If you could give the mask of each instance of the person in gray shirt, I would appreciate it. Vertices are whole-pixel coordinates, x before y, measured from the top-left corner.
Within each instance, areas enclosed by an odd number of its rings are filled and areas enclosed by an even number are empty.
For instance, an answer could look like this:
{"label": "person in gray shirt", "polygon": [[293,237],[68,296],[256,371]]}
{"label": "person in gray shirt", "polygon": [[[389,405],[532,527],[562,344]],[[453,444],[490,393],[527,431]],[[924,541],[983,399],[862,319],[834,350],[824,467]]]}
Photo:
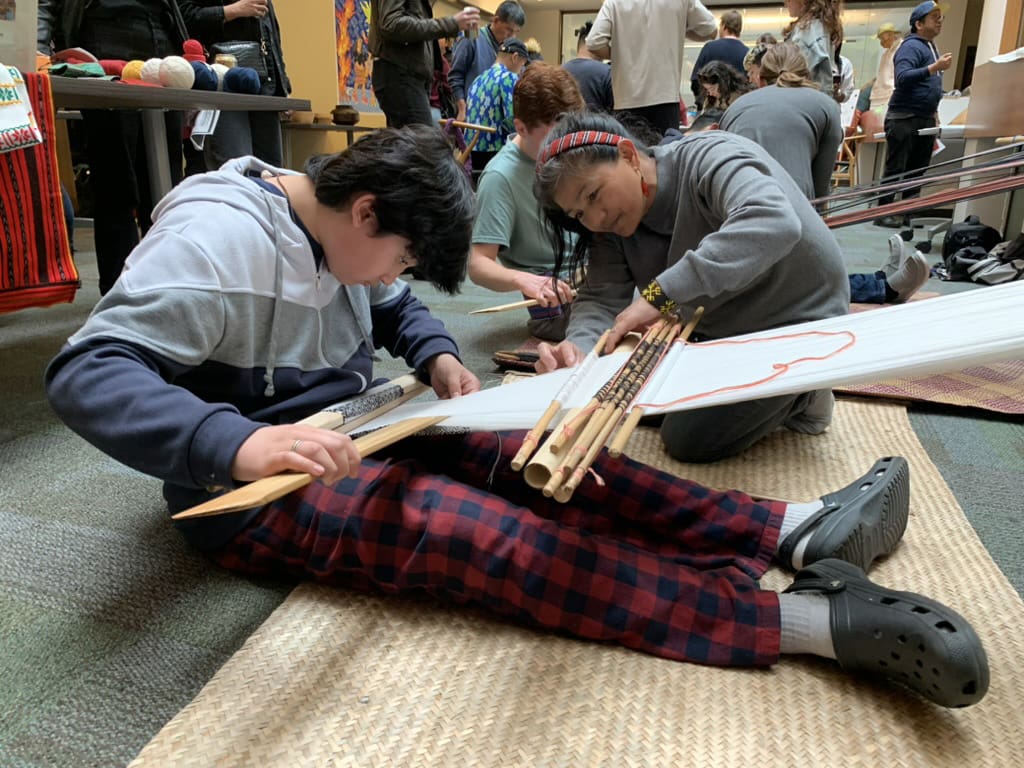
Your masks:
{"label": "person in gray shirt", "polygon": [[843,139],[843,128],[839,107],[835,100],[821,91],[810,79],[806,61],[798,48],[793,43],[780,43],[768,50],[760,64],[758,89],[741,96],[727,109],[720,123],[720,128],[749,138],[768,150],[771,154],[791,175],[808,199],[828,195],[839,146]]}
{"label": "person in gray shirt", "polygon": [[[759,73],[759,89],[740,97],[725,113],[720,122],[721,129],[749,138],[764,148],[792,177],[808,198],[822,198],[830,192],[832,174],[843,135],[839,106],[835,100],[820,91],[810,78],[807,64],[798,47],[791,43],[782,43],[772,47],[763,57]],[[929,279],[930,268],[926,258],[914,249],[905,249],[899,235],[893,235],[889,241],[889,258],[877,272],[850,274],[851,301],[862,303],[896,303],[909,300]]]}
{"label": "person in gray shirt", "polygon": [[[636,142],[614,118],[593,114],[564,115],[550,134],[538,158],[536,194],[556,235],[568,230],[580,234],[572,259],[577,262],[588,256],[587,278],[579,288],[565,342],[539,347],[538,372],[576,364],[606,329],[611,328],[609,350],[627,333],[643,327],[671,310],[688,317],[701,305],[706,310],[698,330],[704,340],[726,337],[845,314],[849,305],[849,284],[837,241],[786,171],[753,141],[720,131],[697,133],[651,150]],[[778,426],[816,435],[830,424],[834,400],[829,389],[668,414],[661,425],[661,436],[670,455],[682,461],[709,462],[739,454]]]}

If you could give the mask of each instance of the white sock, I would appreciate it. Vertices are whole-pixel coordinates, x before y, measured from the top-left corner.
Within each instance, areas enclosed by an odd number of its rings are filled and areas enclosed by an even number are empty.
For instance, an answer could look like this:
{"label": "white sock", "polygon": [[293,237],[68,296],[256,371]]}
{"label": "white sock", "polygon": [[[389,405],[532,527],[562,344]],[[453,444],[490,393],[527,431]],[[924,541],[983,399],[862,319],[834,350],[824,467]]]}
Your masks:
{"label": "white sock", "polygon": [[[821,498],[813,501],[804,503],[791,503],[787,504],[780,530],[776,552],[784,541],[799,525],[824,506]],[[793,550],[792,563],[797,570],[802,566],[803,554],[814,528],[812,527],[801,539]]]}
{"label": "white sock", "polygon": [[824,505],[821,498],[813,501],[804,503],[791,503],[787,504],[781,526],[779,538],[780,543],[787,537],[801,524],[817,511],[821,509]]}
{"label": "white sock", "polygon": [[828,596],[821,594],[805,593],[783,593],[779,595],[781,633],[780,652],[784,654],[811,654],[827,658],[836,659],[832,639],[830,623],[830,608]]}

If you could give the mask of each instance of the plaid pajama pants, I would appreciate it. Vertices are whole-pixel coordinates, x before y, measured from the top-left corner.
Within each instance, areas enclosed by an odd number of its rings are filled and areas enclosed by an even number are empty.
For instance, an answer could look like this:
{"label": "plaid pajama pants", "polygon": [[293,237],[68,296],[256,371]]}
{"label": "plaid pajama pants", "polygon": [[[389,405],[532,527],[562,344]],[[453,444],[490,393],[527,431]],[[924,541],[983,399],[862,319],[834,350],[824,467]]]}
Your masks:
{"label": "plaid pajama pants", "polygon": [[756,581],[765,572],[775,549],[785,504],[756,501],[738,491],[715,491],[627,459],[614,460],[603,452],[594,467],[606,486],[587,478],[568,504],[561,504],[532,489],[509,465],[524,437],[524,432],[410,439],[391,448],[388,460],[364,459],[358,478],[329,486],[316,482],[264,508],[249,527],[212,555],[223,567],[243,573],[285,575],[387,593],[421,592],[447,601],[476,605],[517,621],[594,640],[609,641],[666,658],[716,665],[768,665],[777,661],[780,635],[778,595],[760,590]]}

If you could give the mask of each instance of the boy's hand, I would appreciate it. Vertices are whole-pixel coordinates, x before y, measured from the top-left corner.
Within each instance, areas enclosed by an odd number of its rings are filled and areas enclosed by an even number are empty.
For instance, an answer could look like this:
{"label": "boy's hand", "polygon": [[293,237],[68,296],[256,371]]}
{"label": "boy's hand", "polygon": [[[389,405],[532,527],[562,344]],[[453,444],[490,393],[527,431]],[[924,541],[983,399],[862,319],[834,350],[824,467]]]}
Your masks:
{"label": "boy's hand", "polygon": [[439,398],[444,399],[457,397],[475,392],[480,389],[480,383],[477,377],[462,365],[458,359],[449,353],[443,353],[431,359],[426,365],[432,387]]}
{"label": "boy's hand", "polygon": [[358,473],[361,457],[352,439],[347,435],[306,425],[295,424],[263,427],[254,432],[239,448],[232,466],[232,475],[235,480],[246,482],[288,471],[307,473],[327,484],[332,484],[346,477],[355,478]]}

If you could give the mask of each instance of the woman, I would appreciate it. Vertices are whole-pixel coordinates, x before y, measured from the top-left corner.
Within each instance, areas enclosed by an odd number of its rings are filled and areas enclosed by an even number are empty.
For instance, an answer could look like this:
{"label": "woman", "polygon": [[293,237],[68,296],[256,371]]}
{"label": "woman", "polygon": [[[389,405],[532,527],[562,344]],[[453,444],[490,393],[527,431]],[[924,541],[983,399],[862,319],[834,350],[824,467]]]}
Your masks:
{"label": "woman", "polygon": [[[254,53],[265,67],[266,75],[261,77],[261,95],[286,96],[291,93],[291,86],[285,68],[278,23],[271,0],[178,0],[190,34],[201,42],[213,55],[217,45],[230,42],[248,42],[255,46]],[[264,111],[221,111],[214,134],[207,138],[204,147],[207,168],[214,171],[231,158],[252,155],[269,164],[277,166],[282,164],[282,138],[279,113]]]}
{"label": "woman", "polygon": [[[697,133],[649,150],[626,133],[619,122],[602,115],[569,115],[558,121],[539,156],[535,191],[558,238],[567,230],[580,234],[569,271],[589,253],[587,275],[575,302],[565,341],[556,346],[541,345],[538,371],[575,364],[608,326],[613,329],[610,347],[626,333],[656,320],[662,311],[677,308],[688,316],[700,305],[706,309],[699,330],[704,338],[719,338],[847,313],[850,290],[838,243],[788,174],[752,141],[718,131]],[[661,435],[669,454],[682,461],[711,462],[740,453],[779,426],[816,435],[830,424],[833,400],[829,389],[672,414],[664,418]],[[636,288],[642,297],[632,302]]]}
{"label": "woman", "polygon": [[825,196],[829,192],[832,173],[843,134],[840,111],[836,101],[820,91],[810,77],[808,66],[798,46],[792,43],[781,43],[768,50],[762,58],[756,83],[758,89],[742,96],[724,115],[720,124],[721,128],[753,140],[761,146],[788,171],[809,199]]}
{"label": "woman", "polygon": [[838,60],[838,54],[843,38],[843,27],[841,19],[842,5],[840,0],[784,0],[787,11],[794,19],[784,30],[784,40],[797,45],[807,62],[811,80],[825,93],[841,101],[838,96],[840,67]]}

